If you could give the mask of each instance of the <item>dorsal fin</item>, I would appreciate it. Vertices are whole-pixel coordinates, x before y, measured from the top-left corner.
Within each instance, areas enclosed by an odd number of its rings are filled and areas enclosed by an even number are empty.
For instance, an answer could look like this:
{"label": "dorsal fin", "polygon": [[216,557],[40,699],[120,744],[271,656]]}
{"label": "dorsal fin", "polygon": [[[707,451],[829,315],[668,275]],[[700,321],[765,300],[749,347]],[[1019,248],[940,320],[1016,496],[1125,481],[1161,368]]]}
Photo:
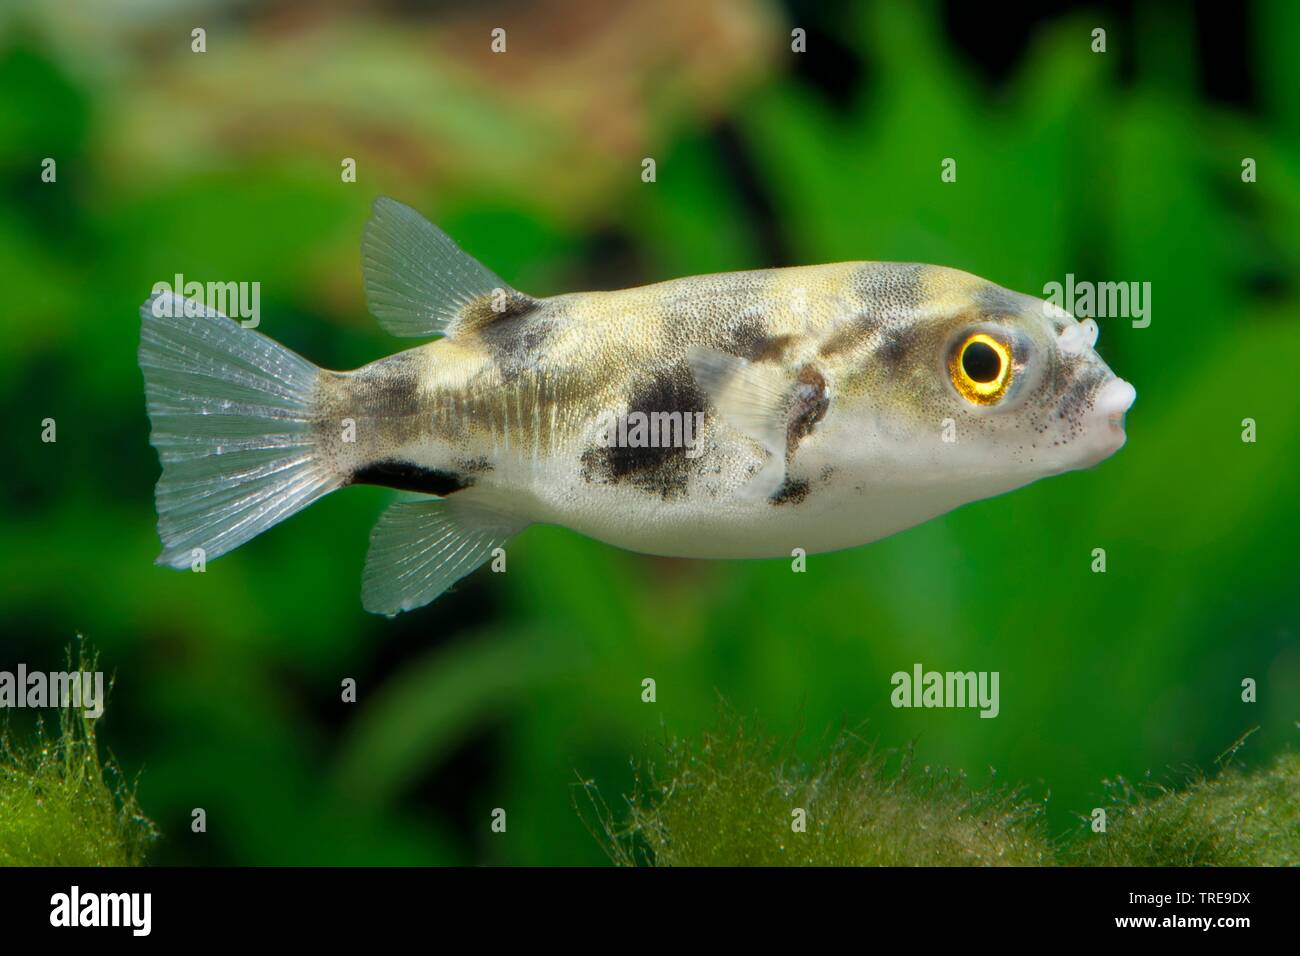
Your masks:
{"label": "dorsal fin", "polygon": [[521,304],[534,301],[506,284],[490,270],[462,250],[449,236],[410,207],[388,197],[376,198],[362,240],[362,260],[366,299],[371,312],[391,335],[402,336],[430,336],[453,334],[452,324],[465,312],[502,312],[493,304],[509,303],[517,314]]}

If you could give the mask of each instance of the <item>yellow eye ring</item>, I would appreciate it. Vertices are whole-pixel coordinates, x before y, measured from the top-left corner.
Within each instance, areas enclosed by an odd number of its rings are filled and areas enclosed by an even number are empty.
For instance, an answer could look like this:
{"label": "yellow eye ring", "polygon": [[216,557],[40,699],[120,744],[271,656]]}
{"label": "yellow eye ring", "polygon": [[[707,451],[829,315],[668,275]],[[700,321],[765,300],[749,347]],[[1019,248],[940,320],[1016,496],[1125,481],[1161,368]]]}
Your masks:
{"label": "yellow eye ring", "polygon": [[1010,350],[1006,345],[990,335],[982,332],[972,334],[953,352],[949,362],[950,377],[955,388],[968,401],[974,404],[984,406],[995,404],[1004,396],[1012,380],[1012,358]]}

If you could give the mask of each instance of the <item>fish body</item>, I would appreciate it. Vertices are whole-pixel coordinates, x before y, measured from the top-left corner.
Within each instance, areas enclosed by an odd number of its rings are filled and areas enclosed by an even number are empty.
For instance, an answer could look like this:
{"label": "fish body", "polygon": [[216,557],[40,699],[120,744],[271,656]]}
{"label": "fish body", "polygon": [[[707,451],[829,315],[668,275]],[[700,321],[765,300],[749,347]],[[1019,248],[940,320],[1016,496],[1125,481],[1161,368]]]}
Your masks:
{"label": "fish body", "polygon": [[[1095,353],[1096,326],[956,269],[908,263],[852,262],[688,277],[631,289],[536,298],[513,290],[406,206],[379,199],[362,247],[368,303],[390,332],[442,337],[347,373],[320,370],[262,336],[205,309],[181,320],[155,315],[186,310],[178,301],[145,303],[141,358],[164,472],[158,495],[164,564],[188,567],[195,547],[211,558],[327,492],[353,483],[382,484],[422,496],[393,506],[376,527],[362,589],[367,608],[389,614],[428,602],[533,522],[559,524],[612,545],[651,554],[707,558],[761,558],[836,550],[876,540],[974,500],[1002,493],[1047,475],[1094,464],[1123,445],[1122,417],[1136,394]],[[213,395],[232,374],[242,387],[233,398]]]}

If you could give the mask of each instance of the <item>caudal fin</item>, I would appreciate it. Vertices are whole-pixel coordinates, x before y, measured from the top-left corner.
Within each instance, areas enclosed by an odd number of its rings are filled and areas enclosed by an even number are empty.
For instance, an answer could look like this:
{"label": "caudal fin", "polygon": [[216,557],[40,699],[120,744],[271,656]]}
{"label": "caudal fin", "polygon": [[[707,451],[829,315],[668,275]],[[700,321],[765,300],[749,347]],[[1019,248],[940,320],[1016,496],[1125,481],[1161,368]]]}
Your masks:
{"label": "caudal fin", "polygon": [[144,375],[152,443],[159,453],[163,470],[155,491],[159,534],[164,547],[156,563],[178,568],[189,568],[196,558],[211,559],[236,547],[341,485],[341,481],[319,457],[313,416],[319,368],[265,336],[195,302],[163,292],[143,303],[139,364]]}

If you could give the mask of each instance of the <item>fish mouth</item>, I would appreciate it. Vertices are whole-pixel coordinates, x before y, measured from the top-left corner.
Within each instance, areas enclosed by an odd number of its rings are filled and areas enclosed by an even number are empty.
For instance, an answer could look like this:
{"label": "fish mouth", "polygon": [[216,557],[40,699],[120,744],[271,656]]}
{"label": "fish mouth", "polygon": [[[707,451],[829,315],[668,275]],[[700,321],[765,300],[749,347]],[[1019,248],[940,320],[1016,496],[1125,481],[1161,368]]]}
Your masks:
{"label": "fish mouth", "polygon": [[1110,431],[1121,436],[1125,434],[1124,428],[1126,415],[1136,399],[1136,388],[1121,378],[1112,378],[1098,392],[1094,401],[1094,415],[1100,419],[1104,419]]}
{"label": "fish mouth", "polygon": [[1092,467],[1117,452],[1126,443],[1125,418],[1136,398],[1136,390],[1130,383],[1118,378],[1111,378],[1096,393],[1089,419],[1093,426],[1088,429],[1081,461],[1076,467]]}
{"label": "fish mouth", "polygon": [[1099,335],[1099,327],[1093,318],[1085,318],[1066,325],[1059,333],[1056,340],[1059,353],[1067,357],[1092,355],[1106,379],[1093,395],[1092,407],[1088,417],[1092,426],[1089,431],[1102,438],[1094,444],[1101,446],[1100,456],[1091,460],[1097,461],[1116,451],[1125,442],[1125,417],[1136,398],[1136,391],[1133,385],[1111,373],[1094,351]]}

